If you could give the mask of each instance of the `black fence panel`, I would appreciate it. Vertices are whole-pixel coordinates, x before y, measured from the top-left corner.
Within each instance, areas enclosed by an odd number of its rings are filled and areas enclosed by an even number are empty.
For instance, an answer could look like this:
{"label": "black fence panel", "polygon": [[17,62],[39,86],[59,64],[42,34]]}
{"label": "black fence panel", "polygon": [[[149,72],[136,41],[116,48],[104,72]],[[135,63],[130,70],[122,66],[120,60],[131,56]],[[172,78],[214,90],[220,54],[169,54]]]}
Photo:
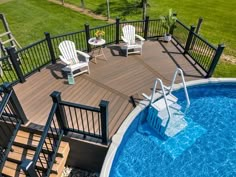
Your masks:
{"label": "black fence panel", "polygon": [[17,75],[12,64],[8,55],[6,56],[5,56],[1,58],[0,59],[0,84],[5,83],[3,82],[15,83],[13,82],[18,82],[19,80]]}
{"label": "black fence panel", "polygon": [[58,47],[60,43],[66,40],[69,40],[75,43],[76,49],[77,49],[81,51],[85,51],[87,50],[87,46],[86,37],[85,31],[81,31],[77,32],[69,33],[65,34],[51,37],[51,41],[52,41],[53,48],[56,58],[59,58],[60,52]]}
{"label": "black fence panel", "polygon": [[18,58],[18,60],[17,58],[21,70],[24,76],[27,76],[34,72],[38,71],[46,65],[50,63],[51,61],[51,59],[47,43],[45,39],[42,40],[37,42],[36,42],[30,45],[15,52]]}
{"label": "black fence panel", "polygon": [[188,38],[188,33],[189,35],[190,28],[189,28],[181,22],[178,20],[177,19],[175,26],[177,27],[174,30],[173,37],[179,45],[183,48],[185,48],[186,43]]}
{"label": "black fence panel", "polygon": [[[194,33],[193,40],[188,51],[188,53],[201,67],[204,71],[208,72],[209,70],[213,60],[216,53],[217,48],[213,46],[201,37],[198,35]],[[193,42],[194,40],[194,44]]]}
{"label": "black fence panel", "polygon": [[164,21],[163,23],[160,19],[156,19],[154,20],[149,20],[149,24],[148,35],[147,33],[148,38],[156,37],[160,37],[165,36],[163,35],[168,32],[167,31],[163,26],[164,26]]}

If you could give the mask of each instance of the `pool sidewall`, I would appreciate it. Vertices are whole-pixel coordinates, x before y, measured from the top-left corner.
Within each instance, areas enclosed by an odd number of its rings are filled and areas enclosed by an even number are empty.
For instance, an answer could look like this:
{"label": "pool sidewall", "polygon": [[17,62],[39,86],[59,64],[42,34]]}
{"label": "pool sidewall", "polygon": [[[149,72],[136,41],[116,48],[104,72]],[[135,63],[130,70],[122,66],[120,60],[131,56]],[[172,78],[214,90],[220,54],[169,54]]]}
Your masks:
{"label": "pool sidewall", "polygon": [[[144,100],[139,103],[139,104],[128,116],[122,124],[115,135],[113,136],[111,145],[110,146],[104,161],[102,169],[100,175],[100,177],[109,177],[114,158],[118,149],[127,130],[133,121],[138,115],[141,111],[142,111],[148,106],[149,102],[150,101]],[[212,83],[236,83],[236,78],[211,78],[207,79],[203,79],[199,80],[185,82],[187,87],[198,85],[200,85]],[[179,84],[175,84],[173,88],[173,90],[178,90],[184,87],[182,83]]]}

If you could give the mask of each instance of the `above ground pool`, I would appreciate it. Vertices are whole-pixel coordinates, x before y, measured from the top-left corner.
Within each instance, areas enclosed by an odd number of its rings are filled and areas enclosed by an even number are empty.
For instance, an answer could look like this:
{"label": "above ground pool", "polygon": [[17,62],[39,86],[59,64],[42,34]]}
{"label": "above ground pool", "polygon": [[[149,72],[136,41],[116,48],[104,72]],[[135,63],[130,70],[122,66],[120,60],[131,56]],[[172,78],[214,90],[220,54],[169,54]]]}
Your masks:
{"label": "above ground pool", "polygon": [[[144,121],[148,111],[148,106],[137,114],[121,137],[120,144],[112,150],[114,153],[112,158],[110,167],[105,170],[110,177],[187,177],[193,176],[194,177],[231,177],[236,176],[236,83],[214,83],[210,84],[197,85],[188,87],[188,91],[191,104],[185,115],[188,126],[174,137],[164,140],[156,135],[152,128]],[[181,89],[172,93],[178,98],[178,102],[184,109],[186,101],[183,89]],[[101,176],[106,176],[102,174]]]}

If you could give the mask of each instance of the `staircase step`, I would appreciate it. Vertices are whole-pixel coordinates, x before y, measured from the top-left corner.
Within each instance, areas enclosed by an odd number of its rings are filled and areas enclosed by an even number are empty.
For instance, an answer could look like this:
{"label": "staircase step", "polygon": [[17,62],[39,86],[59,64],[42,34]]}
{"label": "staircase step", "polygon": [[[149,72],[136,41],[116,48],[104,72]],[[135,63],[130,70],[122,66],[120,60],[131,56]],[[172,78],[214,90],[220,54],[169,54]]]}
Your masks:
{"label": "staircase step", "polygon": [[[23,159],[27,159],[32,160],[34,156],[35,152],[35,151],[16,146],[12,146],[13,150],[13,152],[10,152],[8,156],[8,160],[15,163],[20,164]],[[52,168],[52,173],[58,173],[56,172],[60,169],[58,167],[63,159],[62,157],[56,157],[55,162]],[[45,154],[45,156],[41,153],[40,155],[41,159],[41,161],[46,168],[47,162],[45,161],[45,157],[48,158],[48,154]],[[41,171],[43,169],[41,163],[38,162],[36,165]]]}
{"label": "staircase step", "polygon": [[7,161],[6,161],[3,168],[2,173],[3,175],[9,177],[7,176],[12,177],[26,177],[26,176],[22,170],[20,168],[19,164],[13,162]]}
{"label": "staircase step", "polygon": [[[27,159],[32,160],[34,156],[35,152],[36,149],[40,140],[41,136],[39,133],[32,133],[20,130],[19,130],[16,137],[12,147],[13,151],[8,153],[8,157],[6,163],[4,167],[3,174],[7,176],[16,176],[18,177],[25,176],[23,171],[21,170],[19,165],[21,164],[22,160]],[[70,150],[69,143],[62,141],[61,142],[59,148],[59,155],[56,156],[55,162],[52,168],[50,176],[55,177],[60,177],[63,171]],[[41,155],[40,153],[41,161],[45,166],[46,167],[46,162],[45,158],[47,158],[50,151],[49,151],[44,150],[45,154],[41,153]],[[39,170],[44,170],[40,162],[39,161],[36,165]],[[47,139],[48,143],[48,149],[50,149],[50,144],[49,139]]]}
{"label": "staircase step", "polygon": [[[37,150],[36,149],[39,143],[41,136],[40,134],[32,133],[20,130],[19,130],[17,134],[15,139],[14,144],[15,145],[26,148],[33,150]],[[69,146],[68,145],[68,143],[62,141],[58,150],[58,156],[62,156],[65,152],[63,152],[67,149],[65,147]],[[48,148],[50,150],[52,150],[50,146],[51,146],[48,138],[46,142],[47,142]],[[44,149],[46,149],[46,147],[44,144]]]}
{"label": "staircase step", "polygon": [[[162,109],[166,109],[166,105],[164,97],[162,98],[151,104],[151,105],[159,111],[164,110]],[[166,97],[168,107],[169,106],[177,102],[178,100],[174,95],[170,94],[169,93]]]}

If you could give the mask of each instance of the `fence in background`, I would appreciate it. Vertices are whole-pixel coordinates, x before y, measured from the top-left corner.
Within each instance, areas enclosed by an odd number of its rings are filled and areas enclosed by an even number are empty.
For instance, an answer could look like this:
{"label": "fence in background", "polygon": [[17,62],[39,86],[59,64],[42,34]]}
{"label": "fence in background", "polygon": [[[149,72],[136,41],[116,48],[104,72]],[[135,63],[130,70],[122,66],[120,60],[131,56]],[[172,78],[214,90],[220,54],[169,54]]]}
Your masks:
{"label": "fence in background", "polygon": [[[145,20],[121,22],[119,18],[117,18],[115,23],[92,28],[87,24],[85,24],[84,29],[80,31],[56,36],[52,36],[48,33],[45,33],[45,39],[36,42],[17,51],[13,48],[7,48],[8,55],[0,58],[0,82],[10,82],[14,84],[18,82],[25,82],[25,78],[38,71],[46,65],[50,63],[56,63],[56,60],[59,56],[59,51],[58,47],[59,43],[65,40],[71,40],[76,44],[76,48],[82,51],[90,52],[91,50],[88,40],[93,37],[96,30],[102,30],[106,32],[104,38],[106,41],[106,45],[111,44],[117,44],[121,41],[122,29],[123,26],[129,24],[135,26],[137,33],[146,39],[161,37],[167,32],[163,26],[163,22],[159,19],[154,19],[150,20],[147,16]],[[211,77],[224,48],[223,44],[216,47],[209,43],[198,34],[194,32],[195,28],[193,27],[189,28],[177,19],[175,31],[174,29],[173,37],[180,46],[184,49],[184,53],[189,55],[206,73],[206,77]]]}

